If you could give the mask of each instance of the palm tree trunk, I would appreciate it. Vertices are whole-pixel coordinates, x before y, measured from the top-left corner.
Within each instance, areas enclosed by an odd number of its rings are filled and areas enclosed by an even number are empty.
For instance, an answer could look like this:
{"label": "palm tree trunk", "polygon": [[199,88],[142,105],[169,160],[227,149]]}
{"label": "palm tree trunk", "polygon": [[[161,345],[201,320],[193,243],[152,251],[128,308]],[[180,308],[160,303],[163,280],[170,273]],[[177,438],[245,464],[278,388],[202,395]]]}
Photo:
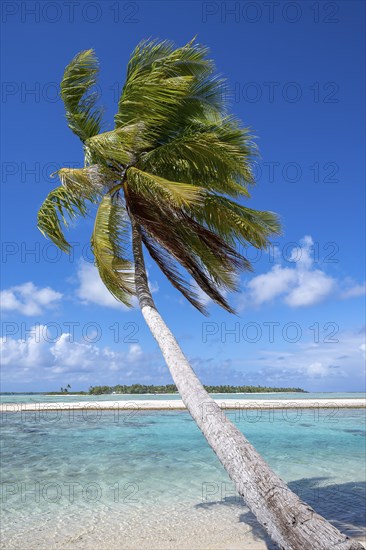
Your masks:
{"label": "palm tree trunk", "polygon": [[360,550],[364,548],[361,544],[348,538],[305,503],[300,500],[272,470],[240,431],[236,428],[206,391],[191,367],[173,335],[156,309],[148,284],[143,255],[141,238],[138,225],[131,215],[136,292],[143,316],[161,350],[183,402],[234,483],[238,492],[274,541],[284,550],[329,550],[333,548],[339,550]]}

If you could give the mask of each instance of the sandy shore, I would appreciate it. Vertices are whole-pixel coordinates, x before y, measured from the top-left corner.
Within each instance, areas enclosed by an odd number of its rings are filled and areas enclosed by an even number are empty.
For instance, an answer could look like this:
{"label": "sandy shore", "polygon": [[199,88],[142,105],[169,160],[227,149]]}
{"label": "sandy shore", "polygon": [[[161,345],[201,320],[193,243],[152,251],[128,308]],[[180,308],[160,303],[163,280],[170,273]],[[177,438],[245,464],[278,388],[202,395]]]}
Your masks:
{"label": "sandy shore", "polygon": [[[84,401],[66,402],[62,401],[58,402],[20,403],[4,403],[0,405],[0,413],[12,413],[30,411],[93,410],[117,410],[122,411],[137,410],[160,410],[164,411],[175,410],[185,410],[186,408],[182,400],[131,400],[125,401]],[[219,399],[215,400],[222,409],[233,410],[245,409],[250,410],[287,409],[312,409],[317,408],[321,409],[354,408],[366,408],[366,399],[355,398],[357,399],[313,399],[289,400],[264,400],[228,399]],[[209,402],[207,405],[207,413],[209,413]]]}
{"label": "sandy shore", "polygon": [[[205,503],[179,503],[162,506],[148,506],[135,510],[123,507],[119,511],[108,508],[99,511],[72,509],[66,517],[56,519],[51,516],[36,517],[17,522],[5,529],[0,548],[4,550],[18,550],[23,547],[29,550],[134,550],[138,549],[143,550],[280,550],[271,540],[242,501],[234,503],[232,498],[225,501],[212,501]],[[336,512],[339,526],[345,534],[357,539],[364,544],[366,539],[361,528],[353,526],[355,511]],[[317,510],[334,520],[332,505],[317,502]]]}
{"label": "sandy shore", "polygon": [[160,507],[149,507],[134,514],[131,510],[121,511],[104,510],[98,513],[91,512],[87,515],[75,510],[74,517],[67,517],[51,525],[51,521],[41,523],[37,518],[33,523],[28,521],[22,526],[16,523],[9,532],[5,532],[0,548],[4,550],[18,550],[23,547],[29,550],[97,550],[137,550],[221,550],[277,550],[277,546],[272,542],[244,504],[233,506],[217,503],[211,503],[205,507],[199,506],[175,505]]}

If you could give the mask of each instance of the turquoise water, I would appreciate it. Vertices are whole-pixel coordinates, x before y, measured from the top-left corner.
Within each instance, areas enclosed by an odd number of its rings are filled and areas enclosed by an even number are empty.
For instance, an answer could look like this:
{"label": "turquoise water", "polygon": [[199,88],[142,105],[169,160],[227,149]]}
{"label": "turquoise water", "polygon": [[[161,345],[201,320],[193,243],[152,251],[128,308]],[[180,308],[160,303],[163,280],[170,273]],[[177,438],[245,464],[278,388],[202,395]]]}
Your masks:
{"label": "turquoise water", "polygon": [[[124,401],[128,400],[132,401],[141,400],[171,400],[180,399],[179,394],[160,394],[154,395],[150,394],[140,395],[134,395],[114,394],[94,396],[92,395],[52,395],[36,394],[28,395],[24,394],[4,395],[0,395],[0,403],[32,403],[55,402],[65,401],[69,402],[82,401],[90,402],[101,401]],[[365,392],[359,392],[319,393],[282,393],[274,392],[272,393],[262,393],[252,394],[248,393],[222,394],[211,394],[214,398],[221,399],[251,399],[255,400],[272,399],[278,400],[287,399],[293,400],[298,399],[327,399],[327,400],[339,398],[366,398]]]}
{"label": "turquoise water", "polygon": [[[102,548],[107,533],[112,537],[109,546],[141,520],[147,514],[149,523],[156,517],[172,514],[177,510],[197,510],[224,503],[235,508],[243,506],[225,472],[187,412],[132,411],[128,413],[119,411],[98,411],[96,416],[85,415],[80,411],[70,416],[66,415],[41,420],[34,414],[4,414],[2,422],[3,441],[2,450],[2,508],[3,548],[70,548],[75,546],[61,533],[76,530],[76,524],[97,530],[95,548]],[[365,411],[359,409],[315,410],[306,410],[261,412],[255,411],[229,412],[228,416],[238,425],[273,468],[301,497],[351,535],[360,537],[364,523],[362,500],[365,496]]]}

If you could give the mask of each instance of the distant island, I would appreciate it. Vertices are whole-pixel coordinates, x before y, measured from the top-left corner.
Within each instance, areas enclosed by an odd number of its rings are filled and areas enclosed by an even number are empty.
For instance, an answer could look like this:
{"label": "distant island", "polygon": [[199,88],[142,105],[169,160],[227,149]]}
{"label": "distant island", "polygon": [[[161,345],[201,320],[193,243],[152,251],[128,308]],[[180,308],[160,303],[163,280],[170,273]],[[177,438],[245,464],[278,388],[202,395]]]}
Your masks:
{"label": "distant island", "polygon": [[[114,393],[123,394],[167,394],[178,393],[175,385],[171,384],[159,386],[149,385],[134,384],[129,386],[125,385],[107,386],[97,386],[89,388],[89,394],[93,395],[110,394]],[[306,391],[300,388],[287,387],[283,388],[277,388],[258,386],[234,386],[228,385],[212,386],[204,385],[205,389],[210,393],[259,393],[282,392],[296,392],[307,393]]]}
{"label": "distant island", "polygon": [[[32,392],[0,392],[0,395],[61,395],[84,395],[121,394],[171,394],[178,393],[176,386],[174,384],[160,385],[144,385],[140,384],[108,386],[91,386],[88,391],[71,391],[71,386],[68,384],[65,388],[61,387],[60,391]],[[292,387],[284,387],[250,386],[238,386],[224,385],[214,386],[204,385],[205,389],[210,393],[275,393],[309,393],[302,388]]]}

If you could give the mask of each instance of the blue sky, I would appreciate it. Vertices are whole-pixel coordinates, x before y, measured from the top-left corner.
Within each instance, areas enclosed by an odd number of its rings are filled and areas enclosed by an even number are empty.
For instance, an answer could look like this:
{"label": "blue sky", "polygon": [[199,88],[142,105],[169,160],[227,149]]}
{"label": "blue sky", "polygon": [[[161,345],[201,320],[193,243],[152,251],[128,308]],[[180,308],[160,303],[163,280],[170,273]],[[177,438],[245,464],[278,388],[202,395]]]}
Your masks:
{"label": "blue sky", "polygon": [[57,86],[67,63],[80,50],[94,48],[101,62],[100,100],[106,107],[106,128],[110,130],[129,55],[139,40],[149,37],[168,38],[180,46],[197,34],[200,42],[209,46],[218,69],[229,81],[232,111],[255,132],[262,157],[256,166],[257,183],[249,206],[279,212],[285,232],[269,252],[256,257],[254,249],[247,250],[255,270],[253,274],[242,274],[240,294],[230,297],[239,314],[233,317],[209,303],[210,318],[202,317],[171,288],[149,258],[147,264],[156,303],[204,382],[212,384],[255,384],[277,386],[299,386],[312,391],[361,391],[364,387],[364,171],[364,76],[365,6],[363,2],[178,2],[151,1],[127,2],[2,2],[2,28],[2,252],[3,358],[2,391],[56,390],[69,383],[76,390],[98,384],[135,383],[170,383],[170,375],[137,309],[126,311],[103,289],[91,261],[88,245],[93,220],[79,222],[67,236],[76,244],[72,257],[61,255],[36,229],[36,213],[46,195],[58,183],[48,175],[63,166],[81,166],[83,162],[81,143],[67,128]]}

